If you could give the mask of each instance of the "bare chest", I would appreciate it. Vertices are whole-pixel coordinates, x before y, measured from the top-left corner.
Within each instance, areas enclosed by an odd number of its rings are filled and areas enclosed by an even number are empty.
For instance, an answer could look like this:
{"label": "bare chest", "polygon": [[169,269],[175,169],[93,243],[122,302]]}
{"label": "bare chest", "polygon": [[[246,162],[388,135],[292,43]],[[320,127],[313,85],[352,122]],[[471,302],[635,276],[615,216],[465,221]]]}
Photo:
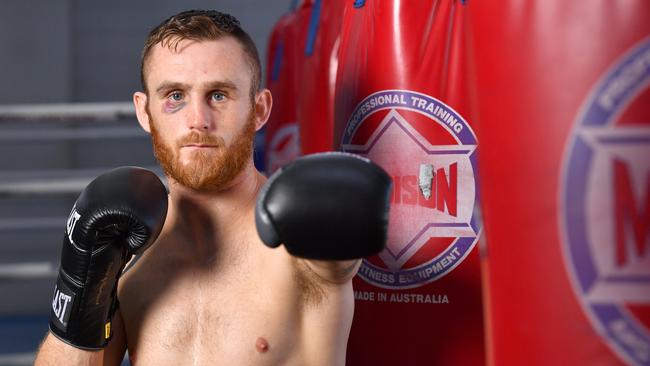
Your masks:
{"label": "bare chest", "polygon": [[168,273],[161,273],[153,283],[138,285],[139,291],[129,292],[131,298],[122,300],[121,310],[126,329],[128,348],[136,364],[242,364],[257,365],[288,364],[287,356],[301,353],[295,348],[299,345],[302,308],[299,289],[295,288],[292,273],[272,265],[254,269],[249,266],[241,266],[240,271],[196,268],[184,271],[180,268],[170,269]]}

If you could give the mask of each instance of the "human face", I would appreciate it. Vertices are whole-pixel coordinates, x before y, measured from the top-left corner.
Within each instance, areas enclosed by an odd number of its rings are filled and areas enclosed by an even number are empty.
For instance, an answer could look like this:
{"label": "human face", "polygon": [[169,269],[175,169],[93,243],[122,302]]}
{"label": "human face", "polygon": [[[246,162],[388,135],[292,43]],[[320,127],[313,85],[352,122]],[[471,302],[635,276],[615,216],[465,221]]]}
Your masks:
{"label": "human face", "polygon": [[250,92],[252,73],[246,61],[244,52],[238,42],[229,36],[219,40],[205,41],[180,41],[178,49],[172,50],[159,44],[155,46],[148,61],[146,80],[149,94],[135,93],[134,98],[139,120],[144,129],[151,133],[156,156],[168,176],[186,187],[200,191],[218,191],[228,187],[238,174],[248,166],[252,166],[251,158],[254,134],[265,122],[270,108],[270,94],[266,103],[259,92],[251,103]]}
{"label": "human face", "polygon": [[[236,136],[231,144],[226,146],[223,138],[191,132],[178,140],[175,146],[166,142],[157,128],[156,123],[150,115],[152,141],[155,155],[166,174],[182,185],[197,191],[220,191],[229,186],[250,161],[252,152],[255,129],[254,119],[250,118],[246,123],[243,130]],[[192,151],[189,163],[183,164],[178,152],[189,147]]]}

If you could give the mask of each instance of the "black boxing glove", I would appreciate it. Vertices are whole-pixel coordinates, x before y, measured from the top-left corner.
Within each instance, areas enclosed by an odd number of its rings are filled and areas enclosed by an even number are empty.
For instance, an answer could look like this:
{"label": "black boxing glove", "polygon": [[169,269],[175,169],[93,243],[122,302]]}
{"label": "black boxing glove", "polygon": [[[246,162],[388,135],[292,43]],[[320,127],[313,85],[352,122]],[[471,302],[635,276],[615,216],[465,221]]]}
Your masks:
{"label": "black boxing glove", "polygon": [[163,226],[167,211],[167,190],[154,173],[145,169],[133,167],[122,167],[101,175],[90,183],[78,198],[69,217],[64,235],[60,269],[55,289],[49,326],[52,333],[63,341],[78,348],[94,350],[103,348],[111,338],[111,318],[117,307],[117,281],[125,265],[132,255],[143,251],[155,241]]}
{"label": "black boxing glove", "polygon": [[390,176],[381,168],[369,160],[352,154],[332,152],[309,155],[295,160],[279,170],[266,182],[259,195],[256,207],[256,226],[261,239],[268,247],[276,247],[283,243],[289,253],[302,258],[326,260],[356,259],[379,253],[385,246],[388,225],[389,199],[392,182]]}

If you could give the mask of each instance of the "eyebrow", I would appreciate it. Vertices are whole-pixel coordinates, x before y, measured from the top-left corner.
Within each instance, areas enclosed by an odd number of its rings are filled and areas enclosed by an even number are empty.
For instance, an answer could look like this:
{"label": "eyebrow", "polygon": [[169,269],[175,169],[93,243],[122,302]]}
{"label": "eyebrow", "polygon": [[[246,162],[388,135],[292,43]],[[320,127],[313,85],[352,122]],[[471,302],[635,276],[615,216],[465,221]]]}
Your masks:
{"label": "eyebrow", "polygon": [[[221,90],[226,90],[237,91],[238,89],[234,82],[228,79],[223,79],[225,80],[220,80],[203,83],[204,87],[210,90],[218,89]],[[163,81],[156,89],[156,94],[162,94],[167,91],[179,89],[184,90],[188,90],[192,87],[188,84],[180,82],[168,81]]]}

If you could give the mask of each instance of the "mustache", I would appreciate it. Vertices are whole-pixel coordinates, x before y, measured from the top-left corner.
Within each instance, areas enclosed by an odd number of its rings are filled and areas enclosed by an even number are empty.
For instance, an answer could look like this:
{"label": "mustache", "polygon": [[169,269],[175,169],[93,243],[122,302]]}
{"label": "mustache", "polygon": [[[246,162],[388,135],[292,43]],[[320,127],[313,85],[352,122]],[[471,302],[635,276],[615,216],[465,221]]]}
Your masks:
{"label": "mustache", "polygon": [[210,145],[218,147],[222,147],[225,146],[225,142],[223,138],[206,134],[199,133],[193,130],[192,132],[180,138],[178,142],[179,147],[187,145],[195,144]]}

